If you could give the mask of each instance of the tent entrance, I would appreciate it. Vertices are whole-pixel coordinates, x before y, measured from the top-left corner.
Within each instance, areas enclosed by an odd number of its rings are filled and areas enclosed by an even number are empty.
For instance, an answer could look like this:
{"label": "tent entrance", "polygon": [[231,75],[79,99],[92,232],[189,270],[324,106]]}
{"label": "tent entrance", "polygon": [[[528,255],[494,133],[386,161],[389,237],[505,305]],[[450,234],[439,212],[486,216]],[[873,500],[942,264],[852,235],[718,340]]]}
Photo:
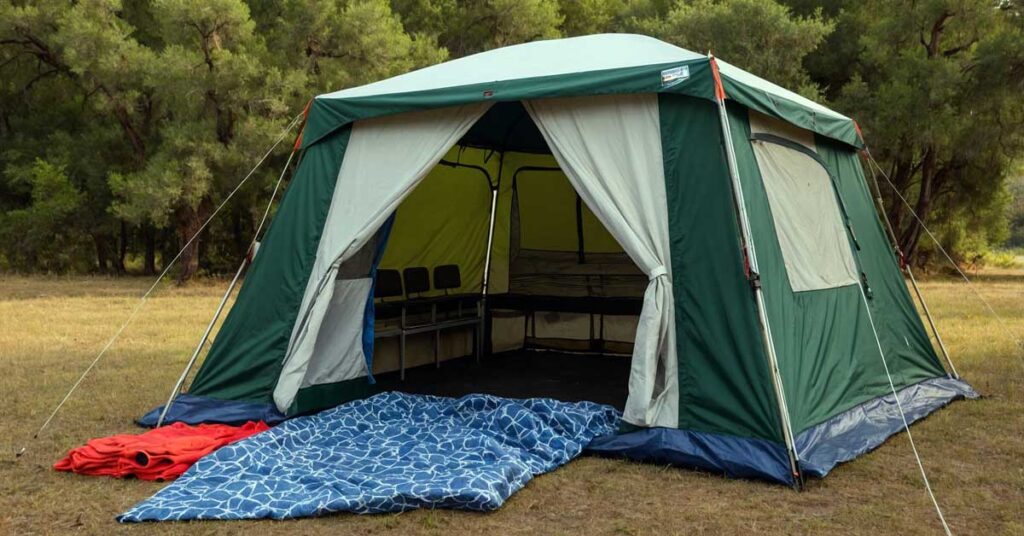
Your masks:
{"label": "tent entrance", "polygon": [[383,391],[398,391],[417,394],[458,397],[474,393],[483,393],[517,399],[538,397],[551,398],[568,402],[589,401],[610,405],[622,410],[628,393],[629,359],[619,356],[544,351],[514,350],[489,355],[478,364],[472,356],[452,358],[438,368],[431,364],[422,365],[407,370],[406,378],[401,380],[397,371],[377,375],[377,387]]}
{"label": "tent entrance", "polygon": [[[623,417],[635,425],[677,425],[676,366],[664,172],[656,95],[613,95],[595,97],[478,104],[397,114],[354,123],[321,236],[313,269],[274,393],[275,406],[297,412],[313,404],[295,398],[303,388],[307,398],[323,393],[345,392],[343,396],[357,398],[376,375],[432,362],[437,367],[450,358],[540,346],[585,352],[630,354],[629,386]],[[360,269],[358,280],[334,280],[369,247],[374,247],[369,274]],[[323,344],[338,339],[346,344]]]}
{"label": "tent entrance", "polygon": [[[503,181],[498,190],[488,292],[485,354],[527,348],[630,355],[647,279],[577,195],[551,156],[508,152],[489,156],[483,150],[462,146],[454,149],[399,207],[377,276],[377,331],[393,329],[399,304],[407,303],[407,324],[430,322],[430,300],[438,301],[446,312],[461,305],[465,314],[473,311],[473,299],[481,296],[486,259],[489,212],[489,177],[497,177],[499,170],[484,171],[499,160]],[[437,342],[433,331],[406,337],[406,368],[472,354],[474,333],[468,329],[443,330]],[[378,338],[374,374],[401,368],[396,341]],[[540,160],[549,166],[532,165]]]}
{"label": "tent entrance", "polygon": [[[631,260],[572,187],[521,103],[498,103],[484,115],[399,206],[377,274],[375,293],[377,335],[372,370],[382,387],[437,394],[459,394],[459,386],[496,394],[588,399],[581,389],[588,384],[596,386],[590,400],[601,391],[616,393],[612,402],[621,407],[625,400],[633,342],[648,279]],[[487,305],[480,331],[470,324],[447,329],[400,335],[401,326],[472,316],[478,303]],[[487,255],[491,195],[496,194],[489,268]],[[595,382],[591,369],[613,374],[606,383]],[[478,367],[472,357],[479,343],[485,357]],[[486,303],[482,299],[485,269],[490,273]],[[533,353],[529,349],[555,350],[559,352]],[[561,384],[566,393],[560,397],[555,384]],[[403,368],[409,373],[402,384]]]}
{"label": "tent entrance", "polygon": [[[512,173],[507,291],[491,297],[493,340],[500,349],[502,343],[516,346],[519,340],[524,347],[630,355],[643,296],[648,280],[582,200],[557,166],[521,166]],[[521,319],[521,325],[509,325],[509,319]]]}

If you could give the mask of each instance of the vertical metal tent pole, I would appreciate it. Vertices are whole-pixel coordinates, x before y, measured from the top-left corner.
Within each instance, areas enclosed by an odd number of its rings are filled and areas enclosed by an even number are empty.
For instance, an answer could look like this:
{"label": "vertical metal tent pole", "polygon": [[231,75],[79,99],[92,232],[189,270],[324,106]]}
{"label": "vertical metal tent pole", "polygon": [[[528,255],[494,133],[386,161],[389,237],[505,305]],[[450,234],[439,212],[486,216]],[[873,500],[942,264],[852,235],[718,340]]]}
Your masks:
{"label": "vertical metal tent pole", "polygon": [[884,223],[884,225],[899,263],[907,275],[924,312],[930,328],[939,346],[944,359],[948,365],[951,376],[955,379],[960,378],[951,359],[950,355],[937,329],[936,325],[921,291],[912,272],[910,265],[904,261],[902,252],[899,247],[899,243],[886,213],[886,207],[880,191],[880,186],[875,176],[875,171],[869,162],[868,166],[874,186],[874,196],[879,209],[879,214]]}
{"label": "vertical metal tent pole", "polygon": [[162,411],[156,423],[156,427],[160,427],[163,423],[173,402],[180,392],[188,374],[196,362],[200,354],[227,302],[232,292],[245,268],[248,264],[248,255],[243,260],[221,300],[213,316],[180,376],[174,386]]}
{"label": "vertical metal tent pole", "polygon": [[[791,474],[794,480],[793,485],[798,490],[802,488],[802,479],[795,442],[776,352],[759,277],[759,270],[741,183],[735,153],[723,90],[716,98],[722,133],[735,203],[741,226],[741,236],[749,265],[751,281],[754,291],[764,346],[769,364],[771,378],[781,421],[783,436],[789,458]],[[717,68],[713,57],[709,55],[717,87],[721,85]]]}
{"label": "vertical metal tent pole", "polygon": [[492,258],[493,241],[496,218],[496,209],[504,157],[503,151],[499,161],[498,177],[495,183],[488,182],[491,192],[491,197],[486,250],[484,268],[481,287],[481,332],[477,338],[476,358],[479,363],[483,349],[487,342],[483,334],[487,332],[487,298],[489,290],[490,276],[490,270]]}
{"label": "vertical metal tent pole", "polygon": [[462,167],[476,170],[482,173],[486,178],[491,195],[485,262],[481,283],[481,300],[478,304],[478,316],[480,320],[477,327],[475,351],[477,364],[479,362],[485,343],[484,336],[487,313],[486,304],[490,279],[489,280],[496,212],[496,205],[501,176],[503,170],[504,152],[501,152],[497,181],[492,181],[490,174],[484,167],[472,164],[442,160],[438,164],[453,168]]}

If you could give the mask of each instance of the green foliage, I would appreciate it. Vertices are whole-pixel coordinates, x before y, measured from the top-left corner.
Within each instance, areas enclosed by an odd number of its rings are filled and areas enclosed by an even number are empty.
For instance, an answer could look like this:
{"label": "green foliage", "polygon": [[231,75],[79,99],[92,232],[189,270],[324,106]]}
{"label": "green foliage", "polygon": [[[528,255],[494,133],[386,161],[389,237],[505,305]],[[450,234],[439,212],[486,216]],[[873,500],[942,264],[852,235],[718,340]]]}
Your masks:
{"label": "green foliage", "polygon": [[1024,248],[1024,163],[1018,163],[1010,172],[1007,186],[1009,198],[1009,205],[1007,211],[1009,237],[1006,243],[1007,247],[1018,248]]}
{"label": "green foliage", "polygon": [[982,254],[982,262],[985,266],[1008,269],[1018,269],[1024,266],[1024,258],[1019,251],[999,249],[1000,250],[988,250]]}
{"label": "green foliage", "polygon": [[[946,0],[907,2],[900,0],[853,0],[840,3],[838,30],[827,45],[819,48],[806,63],[812,67],[826,67],[812,73],[839,109],[858,119],[873,153],[887,171],[900,194],[909,199],[918,214],[956,249],[995,246],[1007,236],[1004,206],[1008,202],[1005,185],[1011,161],[1024,152],[1024,101],[1020,97],[1024,88],[1024,17],[1017,2]],[[889,207],[888,216],[897,229],[902,250],[912,257],[920,250],[925,261],[931,248],[921,226],[883,181],[882,191]]]}
{"label": "green foliage", "polygon": [[[0,186],[0,267],[22,270],[123,272],[133,262],[152,272],[158,260],[174,254],[313,95],[350,87],[483,50],[538,39],[606,32],[644,32],[700,52],[711,51],[725,60],[809,96],[821,98],[860,121],[876,154],[902,190],[961,258],[1003,243],[1024,244],[1024,171],[1011,172],[1011,161],[1024,153],[1024,14],[1020,0],[551,0],[95,0],[70,3],[60,0],[0,1]],[[185,255],[183,278],[199,270],[229,271],[243,254],[287,153],[288,139]],[[906,245],[917,245],[921,233],[889,194],[887,201]]]}
{"label": "green foliage", "polygon": [[755,74],[813,97],[817,96],[818,90],[811,83],[799,60],[812,51],[833,31],[834,23],[824,18],[819,8],[806,17],[793,15],[788,8],[771,0],[696,0],[677,2],[664,18],[647,19],[640,25],[646,32],[694,51],[710,52]]}
{"label": "green foliage", "polygon": [[448,51],[452,57],[460,57],[472,53],[513,44],[542,39],[556,38],[562,35],[560,27],[564,19],[557,0],[394,0],[393,5],[407,28],[415,34],[433,39]]}
{"label": "green foliage", "polygon": [[83,195],[72,183],[67,174],[65,165],[52,163],[38,158],[23,167],[11,166],[4,173],[9,187],[22,188],[30,193],[27,206],[0,214],[0,242],[3,246],[4,255],[0,258],[0,262],[16,270],[40,270],[50,272],[62,272],[74,268],[83,268],[75,265],[82,257],[81,252],[83,242],[87,242],[76,219],[83,207]]}

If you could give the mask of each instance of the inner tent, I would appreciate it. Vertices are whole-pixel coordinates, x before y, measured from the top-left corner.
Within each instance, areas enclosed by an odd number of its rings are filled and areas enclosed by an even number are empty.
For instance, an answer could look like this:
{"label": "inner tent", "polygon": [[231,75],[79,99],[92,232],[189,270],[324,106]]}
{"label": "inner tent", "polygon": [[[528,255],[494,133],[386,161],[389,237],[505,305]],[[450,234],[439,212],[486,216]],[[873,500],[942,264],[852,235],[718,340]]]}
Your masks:
{"label": "inner tent", "polygon": [[521,398],[539,396],[570,400],[591,400],[622,408],[626,399],[633,342],[648,280],[571,185],[527,111],[520,102],[501,102],[489,109],[402,202],[385,228],[365,249],[380,248],[375,280],[375,330],[372,371],[379,389],[452,396],[478,392]]}

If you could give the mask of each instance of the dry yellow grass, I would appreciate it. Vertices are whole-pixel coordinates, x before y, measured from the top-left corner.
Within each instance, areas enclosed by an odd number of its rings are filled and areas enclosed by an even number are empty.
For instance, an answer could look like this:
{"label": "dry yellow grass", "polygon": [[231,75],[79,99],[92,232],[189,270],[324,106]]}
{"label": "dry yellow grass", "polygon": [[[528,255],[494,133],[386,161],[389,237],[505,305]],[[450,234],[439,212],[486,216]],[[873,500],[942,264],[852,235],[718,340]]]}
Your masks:
{"label": "dry yellow grass", "polygon": [[[533,481],[496,513],[482,514],[446,511],[417,511],[399,515],[363,516],[344,515],[288,522],[208,522],[120,526],[113,516],[160,488],[160,484],[54,473],[50,465],[68,449],[92,437],[134,430],[131,419],[162,401],[217,302],[224,281],[201,282],[185,288],[162,288],[47,430],[15,464],[12,450],[23,444],[129,312],[149,281],[136,279],[0,277],[0,534],[104,534],[121,532],[175,534],[239,533],[366,534],[711,534],[734,533],[803,534],[937,534],[941,529],[923,489],[905,434],[893,438],[875,452],[836,469],[827,479],[811,481],[801,494],[780,486],[723,478],[694,471],[584,457]],[[922,284],[961,373],[987,397],[980,401],[955,403],[912,429],[934,488],[955,533],[961,534],[1024,534],[1024,361],[1013,343],[962,283],[938,278]],[[1017,333],[1024,333],[1024,272],[985,272],[979,277],[981,290]]]}

